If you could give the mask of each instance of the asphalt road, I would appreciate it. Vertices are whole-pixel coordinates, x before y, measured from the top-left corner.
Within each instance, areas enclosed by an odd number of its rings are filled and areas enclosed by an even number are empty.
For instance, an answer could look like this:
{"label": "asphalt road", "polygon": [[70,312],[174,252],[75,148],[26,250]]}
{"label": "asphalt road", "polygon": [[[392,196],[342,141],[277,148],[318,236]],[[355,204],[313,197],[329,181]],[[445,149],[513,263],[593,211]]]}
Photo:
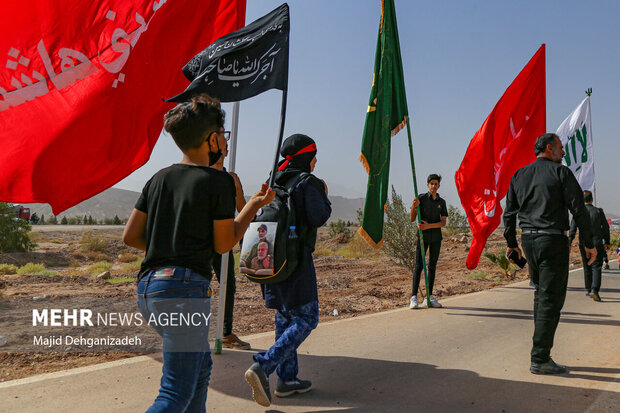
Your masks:
{"label": "asphalt road", "polygon": [[[601,294],[603,302],[597,303],[586,297],[580,269],[571,273],[568,295],[552,353],[555,360],[570,367],[570,374],[557,376],[539,376],[529,373],[529,353],[533,328],[532,305],[533,290],[525,282],[444,300],[442,309],[411,310],[407,308],[339,321],[322,323],[301,347],[299,353],[300,377],[314,381],[314,389],[308,393],[284,399],[275,398],[270,409],[263,408],[251,400],[251,392],[243,378],[243,373],[251,363],[252,352],[226,351],[215,358],[207,405],[208,412],[430,412],[434,413],[489,412],[620,412],[620,272],[614,264],[614,270],[605,272]],[[136,412],[146,410],[156,395],[161,374],[161,364],[157,356],[131,359],[9,382],[0,383],[0,411],[12,412]],[[256,349],[266,349],[273,341],[273,332],[246,337]],[[272,374],[271,385],[273,390],[276,378]]]}

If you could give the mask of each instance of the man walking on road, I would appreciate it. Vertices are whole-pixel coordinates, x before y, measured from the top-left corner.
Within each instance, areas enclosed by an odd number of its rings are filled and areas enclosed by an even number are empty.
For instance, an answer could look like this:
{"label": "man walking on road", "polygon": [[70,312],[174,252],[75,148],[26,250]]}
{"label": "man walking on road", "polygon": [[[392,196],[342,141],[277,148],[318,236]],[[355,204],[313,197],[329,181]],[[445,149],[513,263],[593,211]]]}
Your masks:
{"label": "man walking on road", "polygon": [[[584,246],[580,236],[579,247],[582,258],[586,295],[591,297],[594,301],[601,302],[599,292],[601,285],[603,263],[606,252],[610,247],[609,243],[610,235],[609,225],[602,208],[593,207],[593,199],[592,192],[588,191],[584,191],[584,202],[589,215],[592,226],[592,239],[597,252],[596,258],[592,264],[588,266],[588,260]],[[576,235],[577,229],[576,221],[573,219],[571,223],[569,238],[569,245],[571,245]]]}
{"label": "man walking on road", "polygon": [[590,264],[595,260],[597,252],[593,245],[590,218],[585,206],[581,189],[571,170],[560,163],[565,154],[559,137],[551,132],[538,137],[535,146],[536,161],[518,170],[512,178],[506,198],[506,208],[503,216],[505,228],[504,235],[508,245],[506,256],[515,250],[520,259],[522,255],[516,236],[516,222],[518,217],[522,233],[523,248],[529,264],[530,276],[535,286],[534,303],[534,329],[530,371],[535,374],[558,374],[567,372],[566,367],[557,364],[551,359],[550,355],[555,333],[566,296],[569,267],[569,244],[567,234],[569,227],[568,211],[570,210],[580,231],[580,237]]}

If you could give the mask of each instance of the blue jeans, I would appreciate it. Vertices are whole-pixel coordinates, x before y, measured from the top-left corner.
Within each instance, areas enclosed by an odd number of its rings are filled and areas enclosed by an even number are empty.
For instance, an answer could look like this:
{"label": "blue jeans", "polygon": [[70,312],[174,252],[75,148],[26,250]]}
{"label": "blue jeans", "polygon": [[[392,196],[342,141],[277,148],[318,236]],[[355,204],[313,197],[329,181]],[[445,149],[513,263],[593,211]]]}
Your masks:
{"label": "blue jeans", "polygon": [[206,400],[212,362],[208,339],[210,312],[210,280],[189,269],[180,267],[163,267],[155,270],[151,270],[142,277],[137,286],[137,298],[140,311],[144,318],[157,332],[163,338],[163,366],[159,394],[147,413],[168,412],[202,413],[206,411]]}
{"label": "blue jeans", "polygon": [[268,377],[275,369],[279,378],[285,382],[292,381],[297,379],[298,369],[297,349],[310,333],[317,326],[319,317],[318,301],[312,301],[304,305],[295,307],[290,310],[278,310],[275,317],[276,331],[276,340],[273,346],[269,350],[255,354],[253,357],[254,361],[259,363],[264,372]]}

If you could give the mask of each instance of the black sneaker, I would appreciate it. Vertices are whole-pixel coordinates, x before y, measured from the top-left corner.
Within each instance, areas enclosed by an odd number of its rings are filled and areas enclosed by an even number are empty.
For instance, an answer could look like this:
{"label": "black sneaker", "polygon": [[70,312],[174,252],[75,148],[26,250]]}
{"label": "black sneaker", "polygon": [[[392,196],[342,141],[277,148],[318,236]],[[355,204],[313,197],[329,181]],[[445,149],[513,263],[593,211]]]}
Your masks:
{"label": "black sneaker", "polygon": [[301,380],[297,379],[293,381],[289,382],[284,382],[279,377],[277,384],[274,394],[279,397],[287,397],[292,395],[296,393],[304,393],[309,391],[312,389],[312,385],[311,381],[307,380]]}
{"label": "black sneaker", "polygon": [[258,404],[265,407],[269,407],[271,403],[271,396],[269,386],[268,378],[258,362],[255,362],[245,373],[245,379],[252,388],[253,398]]}
{"label": "black sneaker", "polygon": [[538,363],[532,362],[530,368],[530,372],[534,374],[561,374],[569,372],[565,366],[556,364],[550,357],[549,362],[543,363]]}
{"label": "black sneaker", "polygon": [[599,296],[598,292],[592,291],[590,294],[591,298],[595,301],[600,302],[601,300],[600,296]]}

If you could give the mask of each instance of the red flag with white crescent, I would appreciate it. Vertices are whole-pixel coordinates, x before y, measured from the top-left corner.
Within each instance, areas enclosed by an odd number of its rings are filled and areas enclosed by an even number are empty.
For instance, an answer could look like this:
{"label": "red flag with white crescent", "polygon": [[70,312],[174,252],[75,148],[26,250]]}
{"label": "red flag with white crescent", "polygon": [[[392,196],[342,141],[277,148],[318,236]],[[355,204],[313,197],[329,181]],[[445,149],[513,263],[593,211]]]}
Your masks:
{"label": "red flag with white crescent", "polygon": [[244,26],[246,0],[119,0],[66,2],[55,0],[39,0],[35,2],[5,2],[0,8],[0,132],[0,201],[25,203],[32,202],[49,203],[56,214],[110,187],[144,164],[148,159],[162,129],[164,113],[175,105],[161,100],[184,89],[188,83],[180,70],[194,55],[218,38]]}
{"label": "red flag with white crescent", "polygon": [[503,211],[499,202],[505,197],[512,176],[520,168],[535,160],[534,145],[537,137],[546,132],[545,44],[544,43],[507,89],[494,108],[472,139],[461,164],[455,175],[455,180],[461,203],[467,215],[473,237],[466,263],[468,269],[475,268],[489,236],[499,225]]}

